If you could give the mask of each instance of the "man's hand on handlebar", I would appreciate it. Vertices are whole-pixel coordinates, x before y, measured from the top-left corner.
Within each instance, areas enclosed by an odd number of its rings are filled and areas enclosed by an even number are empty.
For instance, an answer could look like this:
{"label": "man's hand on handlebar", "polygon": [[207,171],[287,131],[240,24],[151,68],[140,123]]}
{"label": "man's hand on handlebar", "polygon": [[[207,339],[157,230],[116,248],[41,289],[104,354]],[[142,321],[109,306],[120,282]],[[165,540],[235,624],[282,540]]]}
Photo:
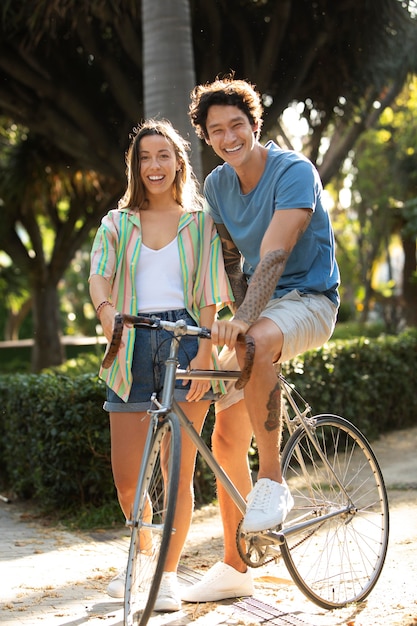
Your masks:
{"label": "man's hand on handlebar", "polygon": [[214,322],[211,331],[211,336],[213,344],[221,346],[227,345],[226,346],[231,349],[235,348],[238,335],[245,335],[250,326],[244,322],[245,321],[232,319],[233,320],[218,320]]}

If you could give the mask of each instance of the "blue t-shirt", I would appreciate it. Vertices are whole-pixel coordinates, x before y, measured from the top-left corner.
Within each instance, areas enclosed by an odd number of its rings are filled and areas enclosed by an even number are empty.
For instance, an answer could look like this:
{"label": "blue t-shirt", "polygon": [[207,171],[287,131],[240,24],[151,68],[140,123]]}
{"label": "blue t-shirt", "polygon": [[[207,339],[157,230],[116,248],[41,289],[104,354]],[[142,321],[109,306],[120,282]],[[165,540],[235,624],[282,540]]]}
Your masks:
{"label": "blue t-shirt", "polygon": [[328,212],[322,206],[322,184],[317,171],[311,162],[303,156],[295,152],[280,149],[274,142],[270,141],[264,146],[269,150],[263,174],[256,187],[247,194],[242,193],[237,175],[233,168],[226,163],[214,169],[207,177],[204,185],[205,207],[217,224],[224,224],[243,257],[243,270],[249,280],[260,260],[260,249],[262,240],[275,211],[296,208],[307,208],[313,211],[312,217],[307,229],[293,249],[272,298],[280,297],[293,290],[297,290],[301,293],[324,293],[334,304],[339,305],[338,287],[340,280],[339,271],[335,257],[335,247],[334,236]]}

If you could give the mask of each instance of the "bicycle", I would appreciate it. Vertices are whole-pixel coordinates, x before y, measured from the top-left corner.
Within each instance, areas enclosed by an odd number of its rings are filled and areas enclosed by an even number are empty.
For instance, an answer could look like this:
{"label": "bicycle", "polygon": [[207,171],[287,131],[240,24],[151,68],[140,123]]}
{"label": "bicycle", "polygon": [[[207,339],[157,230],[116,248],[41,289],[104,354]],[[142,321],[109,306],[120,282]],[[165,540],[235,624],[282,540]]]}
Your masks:
{"label": "bicycle", "polygon": [[[333,609],[364,600],[373,589],[381,573],[387,552],[389,529],[388,497],[380,467],[368,441],[356,426],[340,416],[329,414],[311,415],[311,408],[284,376],[279,372],[283,400],[283,420],[289,436],[281,455],[282,472],[296,503],[282,526],[263,532],[245,534],[239,525],[237,533],[237,543],[240,555],[247,565],[256,568],[282,557],[292,579],[305,596],[322,608]],[[169,322],[158,319],[116,313],[113,337],[103,360],[103,367],[109,367],[117,354],[124,324],[153,330],[164,329],[173,333],[160,402],[152,395],[153,408],[149,409],[150,423],[137,485],[132,517],[127,523],[131,530],[124,603],[124,626],[145,626],[150,618],[158,591],[173,527],[179,472],[182,426],[216,477],[223,485],[244,516],[246,503],[173,397],[176,379],[234,380],[242,388],[249,378],[254,346],[250,338],[242,337],[247,343],[247,357],[243,371],[179,370],[177,358],[181,337],[187,334],[210,339],[209,329],[185,325],[185,321]]]}

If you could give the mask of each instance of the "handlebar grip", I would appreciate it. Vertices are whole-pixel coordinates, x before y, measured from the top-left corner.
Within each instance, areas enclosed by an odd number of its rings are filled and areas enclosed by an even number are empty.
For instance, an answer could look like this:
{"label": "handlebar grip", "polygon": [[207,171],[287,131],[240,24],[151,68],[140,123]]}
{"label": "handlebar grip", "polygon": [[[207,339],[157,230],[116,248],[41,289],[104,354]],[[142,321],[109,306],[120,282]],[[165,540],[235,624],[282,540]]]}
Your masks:
{"label": "handlebar grip", "polygon": [[113,332],[111,341],[108,346],[106,352],[102,361],[102,367],[106,369],[110,367],[115,359],[117,354],[120,347],[124,324],[124,317],[121,313],[116,313],[114,317],[113,328]]}
{"label": "handlebar grip", "polygon": [[114,317],[112,337],[102,361],[102,367],[108,369],[112,364],[115,359],[120,347],[123,331],[124,324],[142,324],[148,326],[157,327],[157,320],[154,318],[150,318],[133,315],[118,313],[116,313]]}
{"label": "handlebar grip", "polygon": [[245,343],[246,345],[245,361],[242,369],[241,370],[241,374],[235,384],[235,388],[239,390],[243,389],[249,380],[251,375],[255,353],[255,342],[253,338],[249,335],[244,335],[240,334],[237,339],[239,343]]}

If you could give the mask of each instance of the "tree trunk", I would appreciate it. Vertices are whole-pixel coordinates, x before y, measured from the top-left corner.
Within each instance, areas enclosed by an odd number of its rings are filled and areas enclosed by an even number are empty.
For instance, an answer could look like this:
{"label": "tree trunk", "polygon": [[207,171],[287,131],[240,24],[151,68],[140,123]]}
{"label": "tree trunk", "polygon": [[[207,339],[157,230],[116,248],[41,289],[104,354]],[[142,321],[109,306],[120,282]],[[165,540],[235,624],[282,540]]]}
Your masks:
{"label": "tree trunk", "polygon": [[63,364],[64,354],[60,339],[61,333],[61,326],[59,316],[60,309],[57,288],[55,284],[36,285],[33,290],[33,312],[34,334],[34,344],[32,352],[32,360],[31,367],[33,372],[37,373],[46,367]]}
{"label": "tree trunk", "polygon": [[416,249],[416,241],[414,237],[403,237],[402,243],[404,252],[403,285],[404,313],[407,325],[417,327],[417,282],[416,278],[417,274]]}
{"label": "tree trunk", "polygon": [[4,339],[7,340],[19,340],[19,331],[22,323],[26,317],[30,312],[32,308],[32,299],[30,296],[22,305],[18,312],[16,313],[9,311],[5,326]]}
{"label": "tree trunk", "polygon": [[142,0],[142,7],[144,98],[144,109],[145,117],[167,118],[184,138],[190,142],[192,151],[191,159],[195,175],[202,183],[201,146],[189,120],[188,113],[191,91],[195,85],[194,60],[189,0]]}

